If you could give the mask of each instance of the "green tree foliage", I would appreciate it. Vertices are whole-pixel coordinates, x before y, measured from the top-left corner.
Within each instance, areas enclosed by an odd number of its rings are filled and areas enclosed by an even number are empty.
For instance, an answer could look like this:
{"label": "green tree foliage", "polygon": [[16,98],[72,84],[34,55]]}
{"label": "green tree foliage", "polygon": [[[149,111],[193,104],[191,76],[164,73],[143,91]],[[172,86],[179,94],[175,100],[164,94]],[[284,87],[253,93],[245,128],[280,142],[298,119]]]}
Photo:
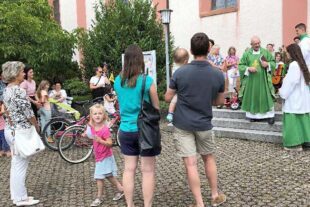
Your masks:
{"label": "green tree foliage", "polygon": [[47,1],[48,0],[1,0],[0,5],[0,64],[10,60],[19,60],[34,67],[37,79],[47,79],[52,81],[57,76],[64,80],[64,79],[72,76],[76,76],[77,64],[72,61],[73,50],[75,42],[75,37],[62,29],[60,25],[52,18],[52,10]]}
{"label": "green tree foliage", "polygon": [[[97,6],[96,11],[95,20],[93,24],[92,30],[87,32],[79,30],[78,34],[81,48],[84,54],[83,64],[85,67],[85,74],[88,80],[94,73],[94,67],[99,65],[104,62],[110,63],[115,76],[121,71],[121,55],[130,44],[136,44],[140,46],[143,51],[156,50],[157,66],[157,76],[159,85],[165,84],[165,43],[163,29],[161,23],[156,18],[156,8],[152,7],[151,3],[145,0],[133,0],[126,3],[122,0],[115,0],[106,6],[102,3]],[[171,49],[172,42],[170,46]]]}

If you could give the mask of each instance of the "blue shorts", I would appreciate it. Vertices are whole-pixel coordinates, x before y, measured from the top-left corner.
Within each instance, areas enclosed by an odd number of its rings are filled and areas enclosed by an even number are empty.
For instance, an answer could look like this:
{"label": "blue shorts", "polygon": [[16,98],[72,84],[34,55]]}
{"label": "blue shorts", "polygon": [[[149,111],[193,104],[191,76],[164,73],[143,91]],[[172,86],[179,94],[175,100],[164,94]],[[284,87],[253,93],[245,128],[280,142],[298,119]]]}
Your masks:
{"label": "blue shorts", "polygon": [[161,151],[161,148],[156,149],[144,150],[141,151],[138,138],[139,138],[139,133],[137,132],[125,132],[121,130],[120,129],[119,134],[120,146],[122,154],[129,156],[135,156],[150,157],[159,155]]}

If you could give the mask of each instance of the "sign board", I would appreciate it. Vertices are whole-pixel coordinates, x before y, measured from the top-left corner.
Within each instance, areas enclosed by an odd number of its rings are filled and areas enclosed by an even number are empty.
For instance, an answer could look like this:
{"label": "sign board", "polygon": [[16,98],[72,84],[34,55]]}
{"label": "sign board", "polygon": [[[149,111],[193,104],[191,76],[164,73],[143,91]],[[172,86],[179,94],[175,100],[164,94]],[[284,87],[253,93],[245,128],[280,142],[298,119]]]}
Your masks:
{"label": "sign board", "polygon": [[[148,75],[153,78],[155,85],[157,82],[157,78],[156,61],[156,51],[154,50],[150,51],[147,51],[143,52],[145,68],[144,69],[144,73]],[[123,69],[124,61],[124,54],[122,54],[122,67]]]}

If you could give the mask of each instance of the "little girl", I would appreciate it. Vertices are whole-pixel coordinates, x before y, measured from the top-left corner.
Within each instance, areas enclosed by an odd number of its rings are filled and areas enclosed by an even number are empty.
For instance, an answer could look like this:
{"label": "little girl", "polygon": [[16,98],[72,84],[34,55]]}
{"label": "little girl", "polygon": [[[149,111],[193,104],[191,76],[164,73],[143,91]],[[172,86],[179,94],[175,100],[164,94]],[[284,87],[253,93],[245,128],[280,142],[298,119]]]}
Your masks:
{"label": "little girl", "polygon": [[103,106],[100,104],[94,104],[90,109],[90,121],[88,127],[87,125],[86,134],[88,138],[93,139],[93,145],[96,164],[95,169],[94,177],[97,182],[97,197],[91,204],[91,206],[99,206],[102,202],[102,198],[104,183],[104,179],[106,179],[118,190],[113,199],[114,201],[118,200],[124,196],[123,187],[121,183],[114,177],[117,176],[117,168],[115,160],[113,155],[112,148],[112,141],[110,131],[107,125],[107,119],[108,117]]}
{"label": "little girl", "polygon": [[104,107],[109,114],[112,115],[116,113],[115,105],[116,97],[112,92],[107,94],[104,97]]}
{"label": "little girl", "polygon": [[[36,98],[39,103],[41,103],[43,107],[41,107],[38,111],[39,116],[40,114],[40,121],[41,131],[42,133],[45,126],[51,118],[51,106],[48,100],[48,90],[50,85],[48,81],[46,80],[42,80],[40,83],[36,92]],[[51,143],[53,143],[54,142],[52,138],[50,136],[50,127],[48,127],[47,132],[48,137],[47,141]]]}

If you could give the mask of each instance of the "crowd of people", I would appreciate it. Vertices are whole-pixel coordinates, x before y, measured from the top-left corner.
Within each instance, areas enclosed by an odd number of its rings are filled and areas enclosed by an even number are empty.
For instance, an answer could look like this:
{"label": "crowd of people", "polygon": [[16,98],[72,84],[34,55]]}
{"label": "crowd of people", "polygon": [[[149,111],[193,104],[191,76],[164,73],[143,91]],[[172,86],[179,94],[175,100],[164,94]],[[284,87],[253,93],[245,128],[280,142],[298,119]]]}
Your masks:
{"label": "crowd of people", "polygon": [[[295,26],[299,44],[294,43],[273,54],[273,44],[268,44],[266,49],[261,47],[261,41],[259,37],[253,36],[250,41],[251,47],[246,50],[240,59],[236,55],[236,50],[233,46],[229,48],[227,57],[223,58],[220,54],[220,47],[204,33],[196,33],[190,40],[191,50],[194,60],[189,63],[189,52],[182,48],[177,48],[174,53],[173,75],[165,95],[165,100],[170,104],[167,118],[175,128],[173,135],[176,153],[183,161],[185,168],[189,187],[194,197],[195,202],[191,207],[205,207],[201,189],[201,183],[197,164],[198,160],[197,153],[201,156],[204,166],[205,175],[211,190],[210,195],[211,206],[219,206],[227,200],[226,195],[218,189],[218,175],[215,155],[217,147],[214,134],[212,130],[212,107],[224,105],[225,95],[231,96],[234,92],[235,88],[239,87],[239,97],[242,101],[241,109],[246,112],[246,117],[252,122],[265,120],[272,125],[275,117],[274,103],[276,95],[275,89],[283,100],[283,144],[285,149],[299,151],[310,146],[310,37],[306,34],[306,25],[302,23]],[[112,200],[118,200],[125,196],[127,207],[134,207],[134,195],[136,171],[140,159],[142,176],[142,190],[145,207],[151,207],[153,202],[156,183],[155,169],[157,156],[161,154],[161,146],[142,150],[139,141],[139,135],[138,118],[143,101],[151,104],[155,110],[159,110],[159,102],[156,85],[151,77],[143,75],[144,63],[142,49],[136,45],[129,45],[125,51],[123,69],[113,82],[119,105],[121,120],[119,132],[120,149],[124,159],[122,182],[117,179],[117,166],[113,155],[111,135],[107,122],[108,114],[115,113],[114,104],[116,100],[115,94],[111,93],[111,83],[106,66],[95,68],[96,75],[92,77],[89,83],[93,98],[102,97],[105,105],[95,104],[90,109],[90,119],[84,135],[93,140],[95,163],[94,178],[97,184],[97,195],[90,206],[99,206],[103,201],[104,180],[108,180],[115,188],[116,192]],[[10,157],[9,147],[14,148],[14,130],[27,129],[34,126],[39,134],[40,130],[36,117],[38,113],[40,117],[41,130],[51,116],[51,108],[49,97],[60,102],[65,102],[67,94],[61,88],[61,83],[57,82],[54,89],[49,93],[50,82],[42,80],[37,89],[33,76],[33,68],[27,67],[22,63],[17,61],[10,61],[2,64],[2,77],[7,85],[0,86],[5,88],[1,97],[0,126],[1,156],[5,154]],[[11,200],[18,206],[27,206],[39,203],[36,199],[28,195],[25,183],[27,168],[30,160],[15,153],[13,149],[11,166],[10,182]],[[272,80],[277,74],[281,80],[277,82]],[[237,86],[237,78],[240,78],[240,86]],[[3,114],[7,115],[3,124]],[[225,85],[225,79],[228,84],[227,91]],[[276,72],[281,68],[281,72]]]}

